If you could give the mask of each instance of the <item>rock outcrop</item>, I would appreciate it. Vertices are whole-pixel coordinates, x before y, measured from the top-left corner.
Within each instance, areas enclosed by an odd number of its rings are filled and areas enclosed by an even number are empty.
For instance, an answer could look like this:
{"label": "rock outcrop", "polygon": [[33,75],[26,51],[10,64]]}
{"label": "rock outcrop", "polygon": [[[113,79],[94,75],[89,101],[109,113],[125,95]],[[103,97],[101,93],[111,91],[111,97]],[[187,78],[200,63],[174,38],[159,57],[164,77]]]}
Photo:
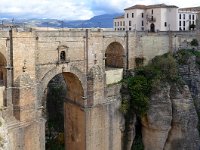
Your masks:
{"label": "rock outcrop", "polygon": [[8,150],[8,142],[9,144],[8,139],[8,132],[6,128],[4,119],[1,117],[0,118],[0,150]]}
{"label": "rock outcrop", "polygon": [[171,128],[172,114],[172,103],[170,97],[170,87],[167,83],[163,88],[163,89],[154,93],[151,98],[149,110],[146,116],[142,118],[142,126],[143,124],[142,130],[143,142],[145,149],[146,150],[161,150],[164,148],[166,141],[168,137],[168,134]]}
{"label": "rock outcrop", "polygon": [[196,56],[192,56],[190,57],[189,57],[185,65],[180,65],[179,68],[179,72],[183,79],[189,87],[191,94],[195,104],[197,113],[199,113],[200,115],[200,66],[195,62],[200,61],[195,59],[200,59],[195,57]]}
{"label": "rock outcrop", "polygon": [[143,117],[142,122],[143,127],[142,128],[142,133],[145,150],[199,150],[199,145],[200,143],[199,138],[199,134],[197,129],[198,119],[191,94],[187,85],[180,87],[175,84],[173,85],[166,84],[162,85],[161,89],[156,92],[152,94],[150,102],[150,108],[145,117]]}

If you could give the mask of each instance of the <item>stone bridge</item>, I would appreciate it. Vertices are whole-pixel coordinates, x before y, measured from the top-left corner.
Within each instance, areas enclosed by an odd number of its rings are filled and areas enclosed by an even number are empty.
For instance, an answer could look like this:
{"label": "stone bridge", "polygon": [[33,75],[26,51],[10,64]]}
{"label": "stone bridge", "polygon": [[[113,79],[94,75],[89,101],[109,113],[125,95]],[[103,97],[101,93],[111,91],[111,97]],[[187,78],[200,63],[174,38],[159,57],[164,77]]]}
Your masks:
{"label": "stone bridge", "polygon": [[138,65],[137,58],[143,58],[144,62],[139,62],[145,64],[155,56],[163,54],[172,50],[176,50],[182,46],[186,46],[188,42],[195,36],[200,37],[196,33],[164,32],[157,33],[133,32],[124,32],[104,31],[101,29],[65,29],[51,30],[33,29],[30,31],[21,31],[14,29],[7,31],[0,31],[0,99],[1,115],[5,120],[8,142],[8,149],[13,150],[45,150],[45,127],[46,119],[44,113],[46,106],[47,87],[52,78],[58,75],[62,74],[65,80],[67,88],[67,93],[64,102],[65,149],[70,150],[122,150],[122,145],[124,122],[123,117],[118,109],[120,104],[120,81],[124,73]]}

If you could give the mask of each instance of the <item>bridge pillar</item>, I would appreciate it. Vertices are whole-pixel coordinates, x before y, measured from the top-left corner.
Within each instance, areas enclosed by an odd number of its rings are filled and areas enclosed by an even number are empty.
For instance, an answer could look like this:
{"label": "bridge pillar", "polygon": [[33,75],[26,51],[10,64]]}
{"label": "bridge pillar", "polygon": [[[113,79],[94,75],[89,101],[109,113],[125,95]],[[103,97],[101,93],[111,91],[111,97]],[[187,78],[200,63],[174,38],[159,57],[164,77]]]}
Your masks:
{"label": "bridge pillar", "polygon": [[36,98],[36,86],[34,82],[27,73],[23,72],[15,81],[13,91],[13,111],[14,116],[16,119],[16,121],[10,123],[9,131],[9,135],[13,142],[10,146],[11,148],[9,149],[26,150],[39,150],[40,148],[40,132],[41,124],[39,120],[37,120],[36,113],[37,110],[35,106]]}

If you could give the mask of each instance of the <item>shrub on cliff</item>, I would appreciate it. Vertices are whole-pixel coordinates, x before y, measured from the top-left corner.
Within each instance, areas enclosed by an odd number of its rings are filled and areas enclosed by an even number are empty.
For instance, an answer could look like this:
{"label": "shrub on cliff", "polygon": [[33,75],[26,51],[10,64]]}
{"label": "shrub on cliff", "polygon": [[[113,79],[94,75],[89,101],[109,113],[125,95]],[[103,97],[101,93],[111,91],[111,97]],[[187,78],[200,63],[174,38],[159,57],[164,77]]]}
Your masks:
{"label": "shrub on cliff", "polygon": [[[165,82],[173,83],[178,81],[179,79],[176,61],[172,55],[167,53],[161,56],[157,56],[146,66],[139,67],[135,69],[135,76],[130,76],[124,80],[124,82],[128,88],[127,88],[129,92],[130,96],[131,99],[127,102],[122,101],[122,105],[121,105],[125,111],[123,112],[135,113],[139,116],[141,116],[145,115],[149,107],[149,100],[152,92],[154,92],[161,89],[163,85],[162,83]],[[125,107],[127,110],[124,109]]]}

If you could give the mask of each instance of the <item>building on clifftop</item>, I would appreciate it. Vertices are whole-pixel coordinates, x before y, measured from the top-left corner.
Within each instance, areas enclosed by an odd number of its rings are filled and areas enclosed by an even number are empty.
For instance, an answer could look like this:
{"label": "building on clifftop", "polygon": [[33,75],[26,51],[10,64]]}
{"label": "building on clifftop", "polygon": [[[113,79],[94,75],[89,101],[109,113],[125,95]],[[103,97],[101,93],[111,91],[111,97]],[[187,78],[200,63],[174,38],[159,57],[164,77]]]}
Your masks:
{"label": "building on clifftop", "polygon": [[152,32],[163,31],[186,31],[195,29],[197,24],[197,16],[200,11],[200,7],[178,8],[177,6],[173,5],[159,4],[155,4],[157,5],[135,5],[131,7],[124,9],[124,14],[125,15],[114,18],[114,29],[117,31],[121,30],[140,31],[148,31]]}

